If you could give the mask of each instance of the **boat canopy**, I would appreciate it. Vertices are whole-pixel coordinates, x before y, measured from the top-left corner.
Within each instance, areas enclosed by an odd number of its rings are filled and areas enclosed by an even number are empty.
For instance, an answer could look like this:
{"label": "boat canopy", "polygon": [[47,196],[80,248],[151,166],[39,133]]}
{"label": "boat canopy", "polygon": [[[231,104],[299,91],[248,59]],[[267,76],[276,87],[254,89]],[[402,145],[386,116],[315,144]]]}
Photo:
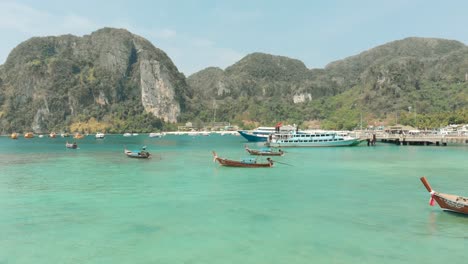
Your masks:
{"label": "boat canopy", "polygon": [[243,158],[242,161],[242,163],[251,164],[255,164],[256,162],[256,158],[252,158],[248,157],[247,158]]}

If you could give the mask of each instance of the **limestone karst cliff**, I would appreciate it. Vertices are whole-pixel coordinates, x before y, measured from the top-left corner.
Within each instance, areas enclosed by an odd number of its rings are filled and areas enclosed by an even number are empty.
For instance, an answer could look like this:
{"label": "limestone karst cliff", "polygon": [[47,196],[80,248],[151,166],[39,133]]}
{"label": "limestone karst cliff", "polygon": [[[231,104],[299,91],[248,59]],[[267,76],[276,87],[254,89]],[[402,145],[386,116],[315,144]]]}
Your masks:
{"label": "limestone karst cliff", "polygon": [[0,69],[0,125],[3,132],[15,130],[42,132],[54,130],[65,130],[72,122],[85,122],[90,118],[115,123],[133,117],[128,114],[139,115],[144,114],[168,122],[175,122],[185,106],[187,87],[184,75],[180,73],[169,57],[161,50],[155,47],[148,41],[123,29],[104,28],[83,37],[68,35],[53,37],[34,37],[20,44],[10,53],[6,62]]}

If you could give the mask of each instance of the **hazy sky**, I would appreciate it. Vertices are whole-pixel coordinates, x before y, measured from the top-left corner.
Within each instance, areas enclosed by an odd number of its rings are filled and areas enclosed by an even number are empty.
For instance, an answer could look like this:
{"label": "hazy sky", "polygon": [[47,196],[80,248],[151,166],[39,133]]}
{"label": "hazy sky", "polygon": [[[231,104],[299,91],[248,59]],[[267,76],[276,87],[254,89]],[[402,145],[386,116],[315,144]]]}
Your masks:
{"label": "hazy sky", "polygon": [[392,41],[412,36],[446,38],[468,43],[468,1],[412,0],[390,0],[386,1],[372,0],[322,0],[287,1],[263,0],[233,0],[229,1],[215,0],[160,1],[156,0],[111,0],[80,0],[76,1],[56,0],[0,0],[0,64],[4,63],[9,53],[15,46],[33,36],[72,34],[82,36],[103,27],[124,28],[149,40],[157,47],[165,51],[181,71],[188,75],[210,66],[225,68],[251,52],[262,52],[294,58],[301,60],[310,68],[322,68],[330,62],[354,55],[373,47]]}

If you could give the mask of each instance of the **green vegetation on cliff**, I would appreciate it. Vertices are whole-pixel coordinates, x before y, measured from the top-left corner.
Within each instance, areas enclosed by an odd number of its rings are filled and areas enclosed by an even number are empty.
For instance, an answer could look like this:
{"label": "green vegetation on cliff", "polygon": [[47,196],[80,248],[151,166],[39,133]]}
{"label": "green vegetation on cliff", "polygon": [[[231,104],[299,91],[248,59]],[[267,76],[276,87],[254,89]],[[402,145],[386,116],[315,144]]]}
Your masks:
{"label": "green vegetation on cliff", "polygon": [[331,63],[323,69],[308,70],[301,62],[289,58],[257,53],[249,55],[224,71],[217,69],[207,69],[194,74],[188,78],[188,83],[194,94],[202,94],[204,101],[193,104],[193,115],[208,121],[213,117],[213,101],[216,101],[217,120],[233,120],[240,124],[252,121],[270,125],[280,121],[299,124],[314,120],[320,120],[322,128],[337,129],[352,129],[360,126],[362,118],[363,126],[402,123],[423,128],[436,128],[454,121],[468,123],[467,115],[468,101],[468,48],[460,42],[440,39],[409,38],[389,43],[348,58]]}

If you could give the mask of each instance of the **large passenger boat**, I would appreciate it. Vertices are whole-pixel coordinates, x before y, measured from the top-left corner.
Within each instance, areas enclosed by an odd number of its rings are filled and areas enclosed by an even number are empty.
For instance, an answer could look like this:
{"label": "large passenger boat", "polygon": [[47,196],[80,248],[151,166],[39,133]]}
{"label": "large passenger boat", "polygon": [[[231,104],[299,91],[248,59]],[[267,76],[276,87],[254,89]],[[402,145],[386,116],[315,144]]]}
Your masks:
{"label": "large passenger boat", "polygon": [[357,145],[364,140],[358,138],[343,134],[332,131],[328,131],[310,132],[302,131],[296,134],[294,131],[290,133],[278,133],[274,134],[271,138],[266,144],[271,147],[324,147],[347,146],[352,146]]}
{"label": "large passenger boat", "polygon": [[[253,130],[239,130],[238,133],[251,142],[265,142],[268,140],[269,136],[273,134],[277,131],[278,127],[259,127]],[[297,127],[293,126],[288,125],[279,127],[280,132],[289,133],[287,132],[295,131]]]}

